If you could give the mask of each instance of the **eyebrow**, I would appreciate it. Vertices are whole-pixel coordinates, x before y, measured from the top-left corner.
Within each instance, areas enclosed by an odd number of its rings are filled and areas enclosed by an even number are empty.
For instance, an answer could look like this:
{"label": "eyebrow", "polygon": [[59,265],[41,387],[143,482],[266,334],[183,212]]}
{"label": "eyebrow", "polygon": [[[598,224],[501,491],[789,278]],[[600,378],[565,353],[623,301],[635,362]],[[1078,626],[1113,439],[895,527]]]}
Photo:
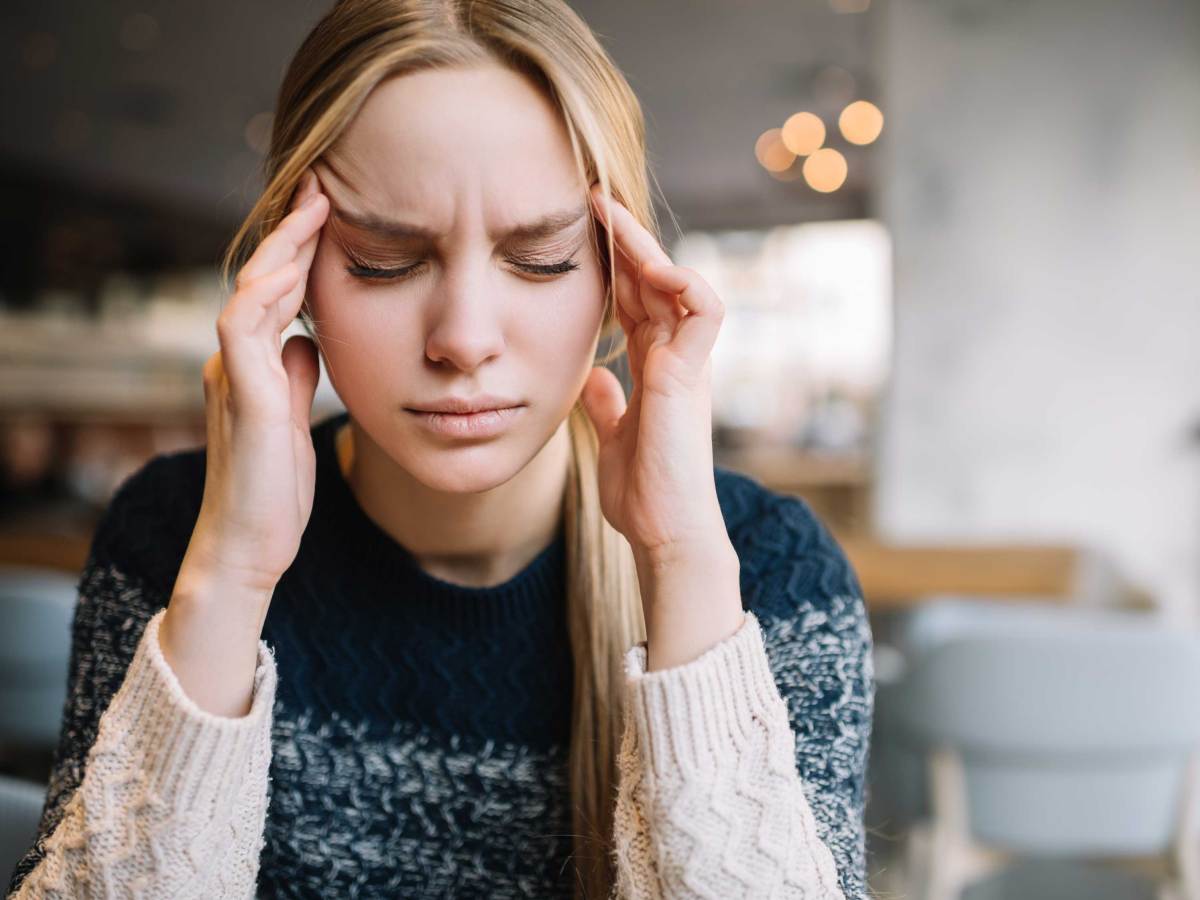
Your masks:
{"label": "eyebrow", "polygon": [[[333,216],[352,226],[390,240],[435,240],[438,235],[436,231],[417,225],[389,219],[372,213],[358,213],[332,206]],[[549,213],[533,221],[504,230],[499,236],[511,240],[533,240],[552,236],[572,226],[589,213],[589,206],[585,203],[577,207]]]}

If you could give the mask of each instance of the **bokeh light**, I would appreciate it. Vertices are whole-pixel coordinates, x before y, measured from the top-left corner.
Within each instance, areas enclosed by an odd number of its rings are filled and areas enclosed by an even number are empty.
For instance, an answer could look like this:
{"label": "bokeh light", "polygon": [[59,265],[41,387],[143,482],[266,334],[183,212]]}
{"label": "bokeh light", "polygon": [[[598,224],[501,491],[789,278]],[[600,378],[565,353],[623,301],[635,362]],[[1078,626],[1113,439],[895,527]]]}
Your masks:
{"label": "bokeh light", "polygon": [[803,175],[810,187],[819,192],[828,193],[835,191],[844,183],[848,169],[845,157],[838,151],[832,148],[822,148],[808,157],[803,166]]}
{"label": "bokeh light", "polygon": [[839,127],[846,140],[853,144],[862,145],[870,144],[880,135],[883,125],[883,114],[875,105],[865,100],[858,100],[845,107],[839,117]]}
{"label": "bokeh light", "polygon": [[756,142],[755,149],[755,154],[760,164],[770,172],[782,172],[788,169],[797,157],[784,143],[782,137],[782,130],[778,128],[772,128],[762,133]]}
{"label": "bokeh light", "polygon": [[787,149],[798,156],[808,156],[821,147],[826,137],[826,129],[824,123],[817,115],[806,111],[793,114],[785,122],[781,130],[781,138]]}

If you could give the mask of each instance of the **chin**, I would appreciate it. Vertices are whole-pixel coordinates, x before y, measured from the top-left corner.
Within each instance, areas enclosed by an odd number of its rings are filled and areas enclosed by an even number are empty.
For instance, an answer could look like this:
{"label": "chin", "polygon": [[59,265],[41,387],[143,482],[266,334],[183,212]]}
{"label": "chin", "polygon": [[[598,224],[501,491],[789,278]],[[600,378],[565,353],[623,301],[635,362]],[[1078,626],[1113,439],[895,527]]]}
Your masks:
{"label": "chin", "polygon": [[505,447],[498,440],[470,445],[465,444],[437,446],[431,445],[418,449],[409,444],[410,452],[403,461],[403,465],[413,477],[432,490],[455,494],[482,493],[500,486],[516,475],[526,463],[510,446]]}

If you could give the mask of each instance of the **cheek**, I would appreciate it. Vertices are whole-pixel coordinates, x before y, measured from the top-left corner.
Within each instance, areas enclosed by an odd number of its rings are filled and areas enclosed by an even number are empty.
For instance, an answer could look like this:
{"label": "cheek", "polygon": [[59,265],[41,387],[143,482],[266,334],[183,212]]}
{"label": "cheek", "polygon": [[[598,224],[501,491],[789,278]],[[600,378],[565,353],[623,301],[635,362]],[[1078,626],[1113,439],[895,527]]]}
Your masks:
{"label": "cheek", "polygon": [[522,340],[521,353],[523,357],[537,361],[536,366],[545,374],[553,373],[562,382],[573,383],[580,374],[585,375],[591,369],[604,311],[605,284],[598,266],[593,262],[575,273],[575,278],[564,280],[560,289],[555,290],[552,296],[540,298],[523,319],[519,331]]}
{"label": "cheek", "polygon": [[404,343],[405,337],[415,334],[416,324],[404,322],[401,307],[387,304],[381,294],[359,284],[348,276],[335,251],[326,249],[322,239],[310,270],[308,301],[321,351],[333,379],[343,387],[355,383],[369,383],[380,378],[382,368],[370,362],[384,357],[396,361],[397,366],[413,350]]}

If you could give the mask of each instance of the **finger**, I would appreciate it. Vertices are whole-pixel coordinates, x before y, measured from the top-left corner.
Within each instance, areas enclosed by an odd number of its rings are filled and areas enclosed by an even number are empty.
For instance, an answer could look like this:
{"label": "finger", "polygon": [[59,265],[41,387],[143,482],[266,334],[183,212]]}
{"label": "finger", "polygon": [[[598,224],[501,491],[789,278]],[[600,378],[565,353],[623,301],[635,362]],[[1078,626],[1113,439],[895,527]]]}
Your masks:
{"label": "finger", "polygon": [[224,374],[221,351],[217,350],[209,357],[202,369],[202,381],[205,401],[206,421],[206,440],[210,455],[215,452],[214,448],[221,447],[226,425],[224,420],[226,412],[223,390]]}
{"label": "finger", "polygon": [[610,231],[619,250],[619,256],[625,257],[639,283],[638,301],[649,316],[660,322],[673,326],[681,314],[672,297],[653,290],[646,291],[641,285],[640,271],[645,262],[657,262],[670,265],[672,261],[654,237],[619,200],[604,195],[598,185],[594,185],[590,193],[604,225]]}
{"label": "finger", "polygon": [[[650,316],[642,304],[637,290],[638,280],[636,263],[616,244],[614,236],[614,251],[611,255],[612,262],[614,299],[618,309],[624,309],[627,315],[638,323]],[[597,216],[598,225],[607,232],[608,226]]]}
{"label": "finger", "polygon": [[319,240],[319,231],[298,248],[295,263],[301,271],[301,276],[296,285],[279,299],[276,317],[278,324],[277,333],[281,333],[299,313],[308,292],[309,273]]}
{"label": "finger", "polygon": [[312,404],[319,377],[319,362],[316,346],[312,340],[302,335],[293,335],[285,343],[281,352],[282,362],[288,377],[293,421],[307,430],[311,417]]}
{"label": "finger", "polygon": [[671,342],[679,351],[682,356],[698,365],[703,365],[710,354],[724,316],[724,305],[710,285],[694,270],[689,267],[648,265],[644,271],[645,277],[665,291],[675,292],[687,313],[680,321]]}
{"label": "finger", "polygon": [[675,293],[665,290],[654,281],[645,277],[645,269],[656,263],[644,262],[639,283],[639,292],[642,306],[649,311],[650,316],[656,323],[666,326],[672,333],[685,313],[685,309],[678,303]]}
{"label": "finger", "polygon": [[288,206],[289,210],[293,210],[300,206],[308,197],[317,192],[319,186],[315,171],[311,168],[307,168],[299,180],[292,198]]}
{"label": "finger", "polygon": [[639,303],[635,307],[642,317],[640,321],[630,314],[629,308],[632,304],[627,298],[629,293],[635,291],[628,273],[618,273],[618,297],[624,297],[615,304],[616,315],[625,335],[625,344],[633,386],[640,384],[642,368],[644,364],[644,355],[638,335],[638,329],[641,322],[647,321],[648,317],[644,309]]}
{"label": "finger", "polygon": [[618,248],[639,265],[646,260],[670,264],[671,260],[655,238],[633,215],[620,201],[615,198],[604,194],[598,183],[590,189],[590,196],[604,226],[610,231]]}
{"label": "finger", "polygon": [[641,302],[638,290],[638,281],[635,273],[629,266],[622,262],[618,262],[616,268],[614,290],[618,308],[623,310],[627,316],[636,323],[640,322],[648,318],[649,314]]}
{"label": "finger", "polygon": [[311,193],[296,209],[288,213],[262,242],[239,272],[236,283],[240,291],[243,279],[250,280],[260,277],[296,259],[300,247],[313,236],[325,221],[329,208],[329,201],[322,192]]}
{"label": "finger", "polygon": [[616,309],[617,318],[626,336],[627,344],[632,341],[637,324],[622,307],[618,306]]}
{"label": "finger", "polygon": [[293,287],[299,278],[299,268],[293,263],[287,263],[283,267],[248,284],[236,296],[236,302],[228,306],[217,318],[216,327],[225,370],[234,385],[259,383],[267,374],[264,366],[278,368],[279,351],[278,334],[275,313],[277,299]]}
{"label": "finger", "polygon": [[627,406],[623,387],[615,374],[601,365],[592,369],[581,393],[580,399],[597,432],[600,443],[607,443],[615,433],[619,422]]}
{"label": "finger", "polygon": [[[301,269],[302,277],[298,284],[279,301],[278,318],[284,327],[298,316],[304,302],[308,286],[308,277],[321,234],[319,226],[308,239],[299,246],[295,260]],[[294,209],[306,200],[320,191],[320,181],[314,170],[310,168],[306,170],[292,203]]]}

